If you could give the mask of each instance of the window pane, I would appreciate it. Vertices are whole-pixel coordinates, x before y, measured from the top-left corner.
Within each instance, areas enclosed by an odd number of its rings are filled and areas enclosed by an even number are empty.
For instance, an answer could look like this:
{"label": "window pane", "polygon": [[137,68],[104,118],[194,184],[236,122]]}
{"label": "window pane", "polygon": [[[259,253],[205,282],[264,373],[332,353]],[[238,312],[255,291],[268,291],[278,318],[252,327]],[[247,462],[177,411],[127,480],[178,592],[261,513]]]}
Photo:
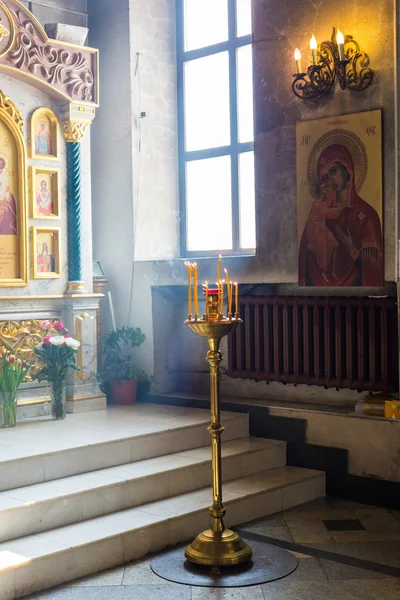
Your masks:
{"label": "window pane", "polygon": [[223,250],[232,249],[232,219],[231,196],[231,160],[229,156],[220,157],[188,162],[186,166],[187,230],[187,247],[188,251]]}
{"label": "window pane", "polygon": [[238,37],[251,34],[252,32],[251,4],[251,0],[237,0],[237,30],[236,34]]}
{"label": "window pane", "polygon": [[253,140],[254,136],[253,113],[253,87],[252,64],[252,45],[247,45],[237,49],[237,73],[238,107],[238,126],[239,142],[248,142]]}
{"label": "window pane", "polygon": [[227,0],[185,0],[184,5],[185,48],[186,51],[201,48],[228,40],[228,17]]}
{"label": "window pane", "polygon": [[255,213],[255,187],[254,164],[254,152],[246,152],[239,155],[239,200],[240,222],[240,247],[244,249],[256,248]]}
{"label": "window pane", "polygon": [[229,60],[227,51],[198,59],[185,63],[185,75],[184,79],[185,91],[185,124],[186,150],[190,151],[222,146],[230,144],[229,80]]}

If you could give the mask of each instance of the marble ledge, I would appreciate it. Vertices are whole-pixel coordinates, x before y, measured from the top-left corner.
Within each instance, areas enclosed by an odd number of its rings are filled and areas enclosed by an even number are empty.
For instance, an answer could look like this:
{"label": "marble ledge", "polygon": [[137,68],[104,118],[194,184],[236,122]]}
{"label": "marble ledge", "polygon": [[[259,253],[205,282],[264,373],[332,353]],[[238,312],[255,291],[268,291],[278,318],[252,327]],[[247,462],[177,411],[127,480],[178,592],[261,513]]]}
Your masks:
{"label": "marble ledge", "polygon": [[50,295],[40,295],[32,296],[34,295],[16,296],[0,296],[0,302],[13,301],[13,302],[24,301],[49,300],[70,299],[74,299],[103,298],[105,294],[99,293],[94,293],[90,294],[72,294]]}

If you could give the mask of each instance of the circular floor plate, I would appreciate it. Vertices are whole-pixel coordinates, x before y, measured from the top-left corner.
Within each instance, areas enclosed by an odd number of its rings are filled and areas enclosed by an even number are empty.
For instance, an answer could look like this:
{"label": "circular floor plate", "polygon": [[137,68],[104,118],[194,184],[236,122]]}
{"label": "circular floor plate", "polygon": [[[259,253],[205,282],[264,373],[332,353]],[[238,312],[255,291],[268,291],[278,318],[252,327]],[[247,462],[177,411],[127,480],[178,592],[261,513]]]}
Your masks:
{"label": "circular floor plate", "polygon": [[151,566],[154,573],[164,579],[177,583],[194,586],[215,587],[240,587],[260,584],[280,579],[290,574],[297,568],[298,562],[295,556],[291,553],[274,546],[258,542],[251,542],[250,545],[253,551],[253,559],[248,564],[231,567],[222,567],[218,568],[196,565],[186,560],[184,554],[185,546],[170,550],[153,559]]}

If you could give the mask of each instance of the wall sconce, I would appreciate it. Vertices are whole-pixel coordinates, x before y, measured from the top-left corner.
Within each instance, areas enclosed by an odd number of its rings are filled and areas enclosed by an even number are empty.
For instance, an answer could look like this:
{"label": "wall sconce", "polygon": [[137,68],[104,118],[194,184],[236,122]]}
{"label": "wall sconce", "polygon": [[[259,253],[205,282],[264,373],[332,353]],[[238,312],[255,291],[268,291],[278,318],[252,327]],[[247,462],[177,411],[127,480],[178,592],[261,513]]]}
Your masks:
{"label": "wall sconce", "polygon": [[334,26],[331,41],[325,41],[318,45],[313,34],[310,44],[311,63],[306,73],[302,71],[300,50],[296,48],[295,54],[296,68],[297,72],[294,76],[292,87],[293,92],[299,99],[315,102],[328,95],[337,80],[342,90],[349,89],[353,91],[363,91],[370,85],[373,79],[373,70],[369,68],[370,60],[368,54],[360,50],[359,44],[349,34],[345,37]]}

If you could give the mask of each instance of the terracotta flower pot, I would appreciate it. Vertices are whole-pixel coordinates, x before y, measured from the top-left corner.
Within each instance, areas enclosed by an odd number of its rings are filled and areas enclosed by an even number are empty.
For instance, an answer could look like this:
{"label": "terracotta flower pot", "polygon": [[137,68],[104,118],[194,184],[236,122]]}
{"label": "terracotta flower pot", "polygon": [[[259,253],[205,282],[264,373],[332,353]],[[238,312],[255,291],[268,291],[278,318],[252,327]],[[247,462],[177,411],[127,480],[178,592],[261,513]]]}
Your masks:
{"label": "terracotta flower pot", "polygon": [[118,405],[128,405],[132,404],[136,402],[137,388],[138,380],[124,380],[122,381],[111,381],[110,383],[112,400],[113,404]]}

